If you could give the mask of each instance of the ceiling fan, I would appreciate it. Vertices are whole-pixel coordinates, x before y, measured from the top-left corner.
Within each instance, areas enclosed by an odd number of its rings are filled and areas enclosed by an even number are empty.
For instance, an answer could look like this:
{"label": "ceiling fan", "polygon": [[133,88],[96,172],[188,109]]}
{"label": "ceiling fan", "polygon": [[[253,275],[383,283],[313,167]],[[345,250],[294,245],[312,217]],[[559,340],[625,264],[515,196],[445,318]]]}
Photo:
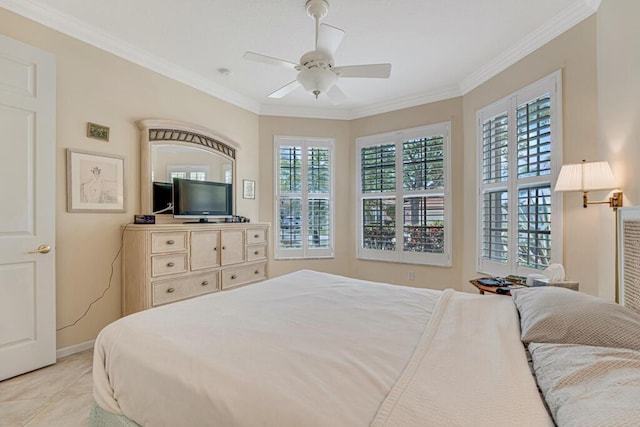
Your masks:
{"label": "ceiling fan", "polygon": [[335,85],[339,77],[358,78],[386,78],[390,76],[391,67],[390,63],[343,66],[339,67],[334,66],[334,55],[341,42],[345,32],[338,28],[325,24],[320,24],[320,20],[325,17],[329,9],[329,3],[325,0],[308,0],[305,5],[307,13],[315,22],[315,50],[303,54],[298,64],[288,61],[252,52],[245,52],[244,58],[250,60],[269,64],[282,66],[298,71],[297,79],[269,94],[270,98],[282,98],[301,86],[306,90],[315,95],[316,99],[322,94],[326,94],[332,102],[336,104],[346,100],[346,95]]}

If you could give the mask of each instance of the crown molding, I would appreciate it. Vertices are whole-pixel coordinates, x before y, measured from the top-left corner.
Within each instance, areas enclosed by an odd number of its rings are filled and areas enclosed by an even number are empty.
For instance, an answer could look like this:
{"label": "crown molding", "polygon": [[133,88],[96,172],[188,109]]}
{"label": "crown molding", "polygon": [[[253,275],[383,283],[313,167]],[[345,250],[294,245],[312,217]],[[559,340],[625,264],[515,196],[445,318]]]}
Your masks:
{"label": "crown molding", "polygon": [[0,6],[8,10],[74,38],[103,50],[172,79],[192,87],[251,112],[258,113],[261,104],[254,100],[215,83],[200,75],[134,46],[123,40],[112,36],[99,29],[49,7],[34,3],[29,0],[0,0]]}
{"label": "crown molding", "polygon": [[292,117],[301,118],[320,119],[343,120],[350,120],[349,110],[343,110],[335,108],[327,108],[305,107],[269,104],[262,104],[258,114],[262,116],[269,116]]}
{"label": "crown molding", "polygon": [[602,0],[577,0],[557,15],[550,18],[546,23],[495,58],[462,80],[460,84],[461,94],[464,95],[487,81],[577,24],[597,12]]}
{"label": "crown molding", "polygon": [[350,119],[356,119],[384,113],[403,109],[453,98],[461,96],[462,94],[458,85],[454,84],[425,94],[400,98],[351,110]]}
{"label": "crown molding", "polygon": [[591,8],[594,12],[594,13],[598,11],[599,8],[602,1],[603,0],[583,0],[584,4],[585,2],[586,7]]}
{"label": "crown molding", "polygon": [[457,85],[453,85],[444,89],[426,94],[416,96],[399,98],[391,101],[387,101],[359,108],[349,109],[325,108],[304,108],[300,107],[269,104],[263,104],[258,114],[268,116],[275,116],[341,120],[351,120],[389,112],[449,99],[461,96],[461,92]]}

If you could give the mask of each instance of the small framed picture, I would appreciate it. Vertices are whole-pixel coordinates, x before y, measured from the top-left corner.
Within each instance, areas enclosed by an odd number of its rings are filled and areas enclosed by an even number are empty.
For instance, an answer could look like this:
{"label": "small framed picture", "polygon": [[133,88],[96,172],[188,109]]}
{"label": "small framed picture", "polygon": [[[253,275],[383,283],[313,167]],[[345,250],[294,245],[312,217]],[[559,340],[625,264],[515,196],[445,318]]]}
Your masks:
{"label": "small framed picture", "polygon": [[87,137],[100,140],[105,142],[109,142],[109,127],[104,126],[89,122],[87,124]]}
{"label": "small framed picture", "polygon": [[67,149],[67,212],[125,212],[125,159],[121,156],[91,153]]}
{"label": "small framed picture", "polygon": [[255,199],[255,181],[251,180],[243,180],[243,198],[246,199]]}

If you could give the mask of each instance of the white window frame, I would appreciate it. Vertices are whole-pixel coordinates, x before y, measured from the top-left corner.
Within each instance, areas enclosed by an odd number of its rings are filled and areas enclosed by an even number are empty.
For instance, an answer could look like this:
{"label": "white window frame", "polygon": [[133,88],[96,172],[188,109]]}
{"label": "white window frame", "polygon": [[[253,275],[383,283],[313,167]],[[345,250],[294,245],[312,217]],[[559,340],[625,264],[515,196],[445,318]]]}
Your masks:
{"label": "white window frame", "polygon": [[[358,259],[450,267],[452,263],[451,250],[451,218],[452,204],[451,189],[450,122],[445,122],[381,134],[357,138],[356,167],[357,219],[357,242],[356,255]],[[363,248],[363,229],[362,212],[363,200],[369,198],[393,197],[396,201],[396,221],[395,242],[404,242],[404,214],[403,203],[404,197],[413,195],[428,196],[433,194],[444,195],[444,246],[442,254],[403,251],[403,243],[397,244],[395,250],[382,250]],[[404,141],[428,137],[443,134],[444,168],[444,188],[436,190],[403,190],[403,164],[402,147]],[[361,152],[364,147],[392,143],[396,145],[395,167],[396,173],[395,192],[376,193],[362,194],[362,175]]]}
{"label": "white window frame", "polygon": [[[530,267],[518,265],[518,229],[518,188],[532,186],[536,184],[548,184],[551,189],[551,263],[561,263],[563,258],[563,228],[562,219],[563,199],[561,194],[553,191],[562,163],[562,71],[559,70],[533,83],[482,109],[477,112],[477,150],[476,157],[478,190],[476,203],[477,227],[477,272],[502,277],[509,275],[525,276],[541,271]],[[546,94],[550,94],[551,112],[551,173],[546,175],[518,179],[516,175],[517,157],[517,128],[515,122],[517,107]],[[483,258],[483,196],[484,192],[506,190],[508,194],[508,258],[505,263]],[[483,178],[482,128],[484,122],[506,112],[508,116],[508,181],[485,184]]]}
{"label": "white window frame", "polygon": [[[282,136],[276,135],[274,139],[274,192],[275,196],[274,209],[274,235],[275,259],[299,259],[334,258],[335,208],[335,194],[334,190],[335,182],[335,139],[329,138]],[[280,200],[282,195],[280,191],[280,147],[292,147],[290,146],[302,147],[301,195],[302,200],[301,221],[301,248],[280,248]],[[308,185],[308,149],[317,147],[329,148],[329,192],[328,196],[329,206],[329,240],[327,248],[314,248],[308,246],[308,202],[309,198]]]}

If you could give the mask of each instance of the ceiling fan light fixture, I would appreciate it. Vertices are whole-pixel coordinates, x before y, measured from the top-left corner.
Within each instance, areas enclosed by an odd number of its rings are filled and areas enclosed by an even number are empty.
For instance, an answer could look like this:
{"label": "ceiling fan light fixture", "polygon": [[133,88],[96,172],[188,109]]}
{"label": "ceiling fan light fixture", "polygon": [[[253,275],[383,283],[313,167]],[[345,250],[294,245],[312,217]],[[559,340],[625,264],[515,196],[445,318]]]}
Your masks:
{"label": "ceiling fan light fixture", "polygon": [[301,86],[306,90],[314,94],[317,99],[319,95],[327,92],[330,88],[334,86],[338,78],[336,74],[329,69],[315,68],[313,69],[307,69],[302,71],[298,74],[297,79]]}

